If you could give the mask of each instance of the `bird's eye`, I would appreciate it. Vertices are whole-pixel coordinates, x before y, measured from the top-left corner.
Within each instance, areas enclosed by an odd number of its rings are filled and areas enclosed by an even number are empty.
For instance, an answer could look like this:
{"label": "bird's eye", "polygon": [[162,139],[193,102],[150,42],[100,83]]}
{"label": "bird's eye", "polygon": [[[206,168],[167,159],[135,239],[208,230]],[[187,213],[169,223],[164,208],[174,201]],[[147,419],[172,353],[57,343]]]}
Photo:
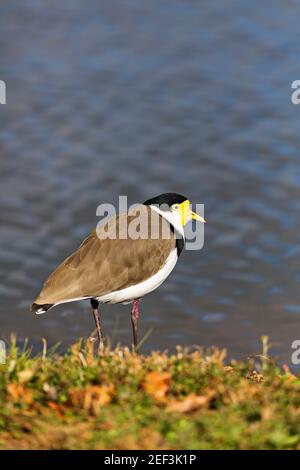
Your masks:
{"label": "bird's eye", "polygon": [[173,210],[178,210],[179,208],[179,204],[174,204],[172,207]]}

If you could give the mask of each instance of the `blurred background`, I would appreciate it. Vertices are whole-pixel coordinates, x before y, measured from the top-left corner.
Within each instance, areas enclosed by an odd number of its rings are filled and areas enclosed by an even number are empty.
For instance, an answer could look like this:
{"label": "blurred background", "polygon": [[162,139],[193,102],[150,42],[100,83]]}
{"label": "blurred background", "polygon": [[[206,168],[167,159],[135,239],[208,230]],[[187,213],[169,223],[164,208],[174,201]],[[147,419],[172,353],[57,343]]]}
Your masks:
{"label": "blurred background", "polygon": [[[97,222],[96,207],[103,202],[117,203],[119,194],[126,194],[131,204],[166,191],[184,193],[195,203],[205,203],[205,245],[201,251],[184,253],[168,281],[141,304],[141,335],[154,328],[143,349],[164,348],[172,350],[176,344],[226,347],[231,357],[244,358],[260,350],[260,336],[268,333],[281,362],[290,362],[292,340],[300,338],[300,196],[299,127],[300,107],[291,103],[291,83],[299,78],[299,3],[295,1],[265,3],[236,1],[154,0],[66,1],[12,0],[0,6],[0,77],[7,85],[7,105],[0,105],[0,297],[0,335],[7,340],[13,331],[21,341],[26,337],[38,348],[44,336],[51,345],[60,340],[65,347],[94,328],[88,302],[63,305],[42,316],[30,315],[29,307],[51,270],[75,249]],[[123,344],[131,343],[130,306],[104,306],[102,310],[105,333]]]}

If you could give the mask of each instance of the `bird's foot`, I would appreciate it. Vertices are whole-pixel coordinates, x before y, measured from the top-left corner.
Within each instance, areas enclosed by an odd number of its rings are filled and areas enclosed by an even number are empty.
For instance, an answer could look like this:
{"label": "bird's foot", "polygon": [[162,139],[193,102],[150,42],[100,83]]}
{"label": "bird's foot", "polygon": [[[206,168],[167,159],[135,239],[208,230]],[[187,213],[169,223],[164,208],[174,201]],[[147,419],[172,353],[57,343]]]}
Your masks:
{"label": "bird's foot", "polygon": [[[104,343],[105,342],[101,341],[97,343],[99,344],[98,345],[97,352],[99,356],[102,355],[103,355],[105,347],[104,348]],[[95,336],[91,334],[88,339],[88,342],[92,345],[93,349],[97,341],[97,336]]]}
{"label": "bird's foot", "polygon": [[104,343],[102,340],[100,343],[99,341],[98,348],[98,356],[102,356],[104,353]]}

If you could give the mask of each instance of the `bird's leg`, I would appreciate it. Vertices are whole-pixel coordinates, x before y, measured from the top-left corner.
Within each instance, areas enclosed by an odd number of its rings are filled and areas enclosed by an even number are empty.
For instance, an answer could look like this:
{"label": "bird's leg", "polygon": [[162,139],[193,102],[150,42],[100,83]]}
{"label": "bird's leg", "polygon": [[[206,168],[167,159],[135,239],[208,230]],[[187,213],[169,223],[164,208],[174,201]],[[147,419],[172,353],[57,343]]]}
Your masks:
{"label": "bird's leg", "polygon": [[138,342],[137,327],[138,323],[139,311],[139,300],[134,300],[133,302],[131,316],[132,325],[133,333],[133,337],[134,349],[137,350]]}
{"label": "bird's leg", "polygon": [[92,298],[91,300],[91,304],[95,322],[97,332],[98,342],[98,352],[99,354],[103,352],[104,346],[103,335],[101,327],[100,318],[98,307],[99,307],[99,303],[96,299]]}

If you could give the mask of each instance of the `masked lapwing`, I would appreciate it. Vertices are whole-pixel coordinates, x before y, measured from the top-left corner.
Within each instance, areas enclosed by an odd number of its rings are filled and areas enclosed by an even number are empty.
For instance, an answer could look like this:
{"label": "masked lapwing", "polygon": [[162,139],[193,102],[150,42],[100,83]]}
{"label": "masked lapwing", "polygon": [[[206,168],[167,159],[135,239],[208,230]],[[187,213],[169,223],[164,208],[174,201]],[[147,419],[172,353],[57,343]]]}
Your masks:
{"label": "masked lapwing", "polygon": [[[103,336],[99,313],[99,303],[121,304],[132,303],[131,315],[134,345],[137,349],[138,341],[137,327],[139,312],[139,300],[162,284],[172,271],[185,244],[184,225],[192,219],[205,222],[203,218],[191,210],[189,200],[184,196],[174,193],[168,193],[149,199],[142,204],[135,206],[134,214],[129,211],[111,218],[105,223],[92,232],[83,242],[77,250],[61,263],[46,281],[40,293],[32,305],[31,311],[37,314],[41,314],[60,304],[86,299],[90,300],[98,337],[99,351],[103,349]],[[139,217],[139,230],[133,230],[136,225],[137,213]],[[144,224],[147,228],[143,232]]]}

